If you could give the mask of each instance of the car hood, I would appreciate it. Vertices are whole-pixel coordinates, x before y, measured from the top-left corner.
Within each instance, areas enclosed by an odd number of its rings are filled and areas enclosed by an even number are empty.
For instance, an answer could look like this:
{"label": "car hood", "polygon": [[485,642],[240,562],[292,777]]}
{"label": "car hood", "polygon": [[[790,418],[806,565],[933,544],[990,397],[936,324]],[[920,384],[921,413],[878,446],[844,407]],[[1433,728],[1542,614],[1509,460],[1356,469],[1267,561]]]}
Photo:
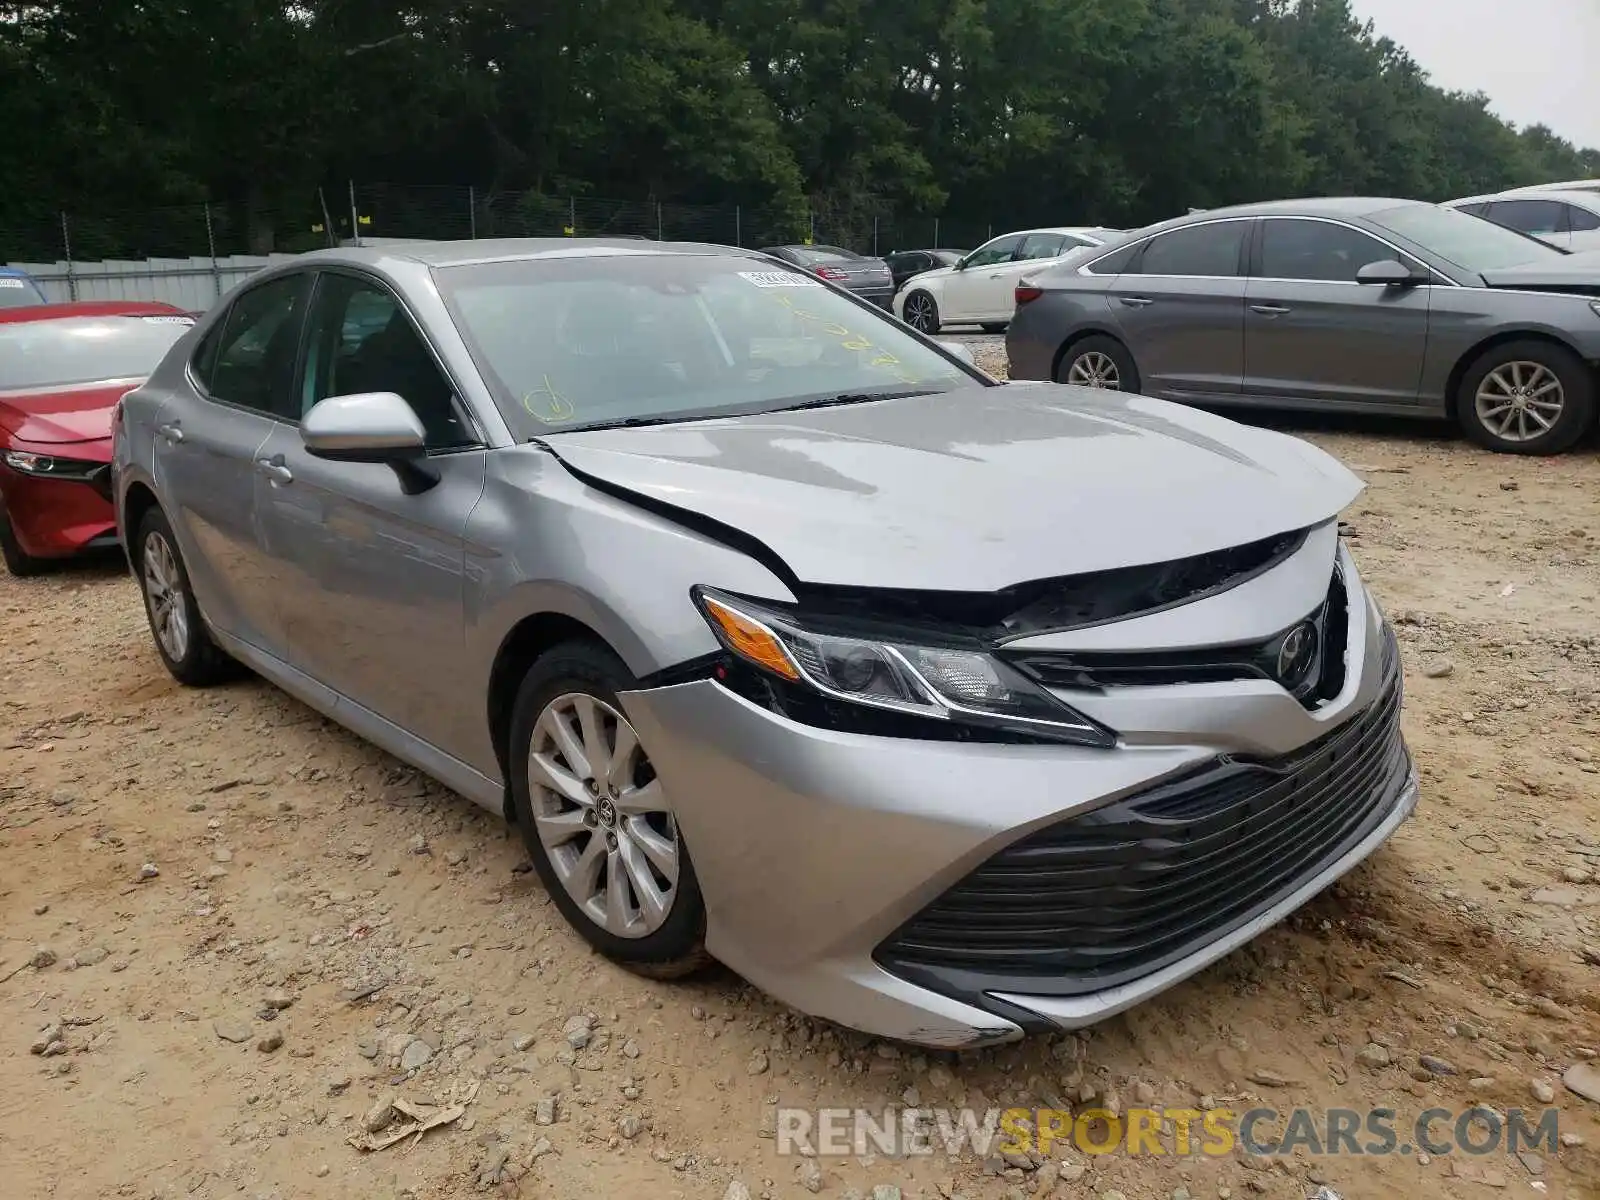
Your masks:
{"label": "car hood", "polygon": [[139,383],[136,379],[48,389],[0,391],[0,428],[18,440],[42,444],[66,444],[105,439],[111,436],[111,416],[117,401]]}
{"label": "car hood", "polygon": [[630,429],[575,431],[542,440],[577,475],[650,504],[710,519],[761,542],[804,583],[954,591],[993,591],[1026,581],[1185,558],[1322,523],[1336,516],[1362,489],[1362,482],[1327,454],[1296,439],[1148,398],[1041,383],[1017,384],[829,408]]}
{"label": "car hood", "polygon": [[1600,296],[1600,252],[1588,251],[1559,257],[1554,260],[1483,272],[1484,281],[1491,287],[1541,291],[1571,292],[1576,294]]}

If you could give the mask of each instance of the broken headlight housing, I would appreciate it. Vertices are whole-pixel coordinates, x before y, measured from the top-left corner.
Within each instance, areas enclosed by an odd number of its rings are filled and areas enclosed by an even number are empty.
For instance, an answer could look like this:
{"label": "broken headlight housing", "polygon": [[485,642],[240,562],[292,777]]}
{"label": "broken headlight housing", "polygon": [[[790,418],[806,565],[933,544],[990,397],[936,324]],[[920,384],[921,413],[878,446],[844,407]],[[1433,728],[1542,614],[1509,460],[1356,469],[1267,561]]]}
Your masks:
{"label": "broken headlight housing", "polygon": [[1116,735],[1071,708],[982,647],[928,644],[911,635],[905,638],[837,632],[817,627],[800,616],[700,586],[692,597],[720,642],[736,661],[786,685],[806,689],[829,700],[965,728],[977,737],[985,730],[1017,737],[1101,747],[1114,746]]}

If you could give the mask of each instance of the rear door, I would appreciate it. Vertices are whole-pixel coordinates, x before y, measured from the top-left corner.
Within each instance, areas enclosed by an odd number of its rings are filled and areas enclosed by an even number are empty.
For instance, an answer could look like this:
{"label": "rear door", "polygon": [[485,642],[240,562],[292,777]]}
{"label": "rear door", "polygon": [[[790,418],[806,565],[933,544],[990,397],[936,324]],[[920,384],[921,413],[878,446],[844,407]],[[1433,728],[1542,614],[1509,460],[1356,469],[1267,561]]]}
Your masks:
{"label": "rear door", "polygon": [[209,623],[223,632],[282,658],[284,649],[267,568],[255,530],[256,457],[282,416],[293,407],[296,356],[311,287],[310,273],[298,272],[273,278],[242,292],[198,346],[186,380],[168,396],[157,416],[153,465],[159,493],[184,557],[193,589]]}
{"label": "rear door", "polygon": [[1241,393],[1244,370],[1244,262],[1253,218],[1231,218],[1180,227],[1155,236],[1139,250],[1108,290],[1108,301],[1135,361],[1144,394],[1179,400],[1199,400],[1220,396],[1236,398]]}
{"label": "rear door", "polygon": [[1245,311],[1245,397],[1259,401],[1320,402],[1348,406],[1410,406],[1417,403],[1428,336],[1430,290],[1427,286],[1399,288],[1357,283],[1357,271],[1371,262],[1399,260],[1424,277],[1427,267],[1365,232],[1329,219],[1263,217]]}

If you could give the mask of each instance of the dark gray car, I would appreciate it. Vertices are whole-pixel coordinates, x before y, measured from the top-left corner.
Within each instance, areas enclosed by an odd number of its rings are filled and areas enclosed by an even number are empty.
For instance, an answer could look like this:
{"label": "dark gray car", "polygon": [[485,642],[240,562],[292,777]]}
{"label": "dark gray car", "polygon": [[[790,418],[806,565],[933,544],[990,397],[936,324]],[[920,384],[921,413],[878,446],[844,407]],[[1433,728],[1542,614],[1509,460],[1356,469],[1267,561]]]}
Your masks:
{"label": "dark gray car", "polygon": [[888,309],[894,297],[896,288],[889,265],[882,259],[862,256],[844,248],[828,245],[790,245],[764,248],[762,252],[798,267],[851,292],[881,308]]}
{"label": "dark gray car", "polygon": [[1470,437],[1494,451],[1555,454],[1572,446],[1595,423],[1596,369],[1600,356],[1600,267],[1531,238],[1439,206],[1391,199],[1332,198],[1270,203],[1203,212],[1149,227],[1108,250],[1023,280],[1007,339],[1011,378],[1118,388],[1185,403],[1361,411],[1455,419]]}

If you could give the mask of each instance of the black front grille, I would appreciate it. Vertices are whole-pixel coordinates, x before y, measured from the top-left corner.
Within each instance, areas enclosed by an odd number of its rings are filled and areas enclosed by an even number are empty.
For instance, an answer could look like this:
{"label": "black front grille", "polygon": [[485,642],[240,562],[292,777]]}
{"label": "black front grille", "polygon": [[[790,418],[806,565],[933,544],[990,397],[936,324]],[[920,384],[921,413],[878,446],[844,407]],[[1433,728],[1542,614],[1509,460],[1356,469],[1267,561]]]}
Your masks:
{"label": "black front grille", "polygon": [[1193,952],[1248,921],[1351,847],[1381,822],[1405,781],[1410,766],[1399,728],[1401,693],[1397,648],[1387,627],[1383,639],[1383,691],[1367,711],[1289,756],[1253,761],[1223,757],[1179,779],[1036,832],[1002,850],[916,915],[878,948],[877,957],[889,970],[946,994],[980,999],[988,991],[1059,995],[1087,994],[1141,977]]}

